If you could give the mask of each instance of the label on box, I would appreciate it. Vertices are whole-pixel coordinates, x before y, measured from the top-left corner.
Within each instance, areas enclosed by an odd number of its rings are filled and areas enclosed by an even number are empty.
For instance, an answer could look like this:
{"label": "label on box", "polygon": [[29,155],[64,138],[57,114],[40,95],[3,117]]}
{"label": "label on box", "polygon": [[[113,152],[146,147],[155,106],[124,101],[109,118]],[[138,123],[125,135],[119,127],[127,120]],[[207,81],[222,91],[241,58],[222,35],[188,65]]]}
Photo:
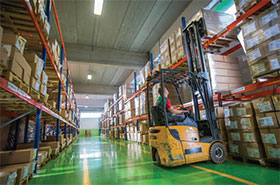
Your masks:
{"label": "label on box", "polygon": [[280,159],[280,148],[275,148],[268,146],[267,148],[269,156],[272,158],[275,158]]}
{"label": "label on box", "polygon": [[263,33],[264,35],[265,40],[271,39],[270,38],[275,36],[279,34],[280,33],[279,26],[280,25],[276,24],[275,25],[263,31],[265,32]]}
{"label": "label on box", "polygon": [[271,52],[275,50],[280,49],[280,39],[276,39],[278,40],[274,40],[269,43],[269,52]]}
{"label": "label on box", "polygon": [[270,60],[271,67],[273,70],[278,69],[280,68],[280,64],[278,58],[277,58]]}
{"label": "label on box", "polygon": [[240,133],[231,133],[232,140],[235,141],[241,141]]}
{"label": "label on box", "polygon": [[242,130],[243,129],[251,129],[251,125],[252,125],[250,118],[241,118],[240,122]]}
{"label": "label on box", "polygon": [[248,157],[255,158],[259,158],[260,156],[259,150],[256,148],[247,148]]}
{"label": "label on box", "polygon": [[236,111],[237,111],[237,115],[240,116],[247,115],[246,108],[237,108]]}
{"label": "label on box", "polygon": [[238,122],[236,121],[230,121],[230,125],[229,125],[231,129],[238,129]]}
{"label": "label on box", "polygon": [[274,124],[273,118],[271,117],[261,117],[263,118],[258,118],[259,122],[260,122],[261,126],[265,127],[266,126],[273,126]]}
{"label": "label on box", "polygon": [[258,108],[260,112],[264,112],[271,111],[273,110],[271,105],[270,102],[271,101],[266,101],[268,102],[258,103],[257,104]]}
{"label": "label on box", "polygon": [[246,40],[247,45],[247,49],[249,49],[259,44],[260,43],[259,40],[258,36],[256,36],[250,39]]}
{"label": "label on box", "polygon": [[224,115],[225,117],[229,117],[233,115],[232,109],[226,108],[224,108]]}
{"label": "label on box", "polygon": [[16,181],[17,173],[18,172],[12,172],[9,176],[7,180],[6,185],[10,185],[15,184],[14,182]]}
{"label": "label on box", "polygon": [[238,145],[234,144],[229,144],[230,152],[235,153],[239,153],[239,149]]}
{"label": "label on box", "polygon": [[243,133],[245,143],[246,142],[256,142],[255,138],[254,133]]}
{"label": "label on box", "polygon": [[40,83],[39,80],[36,80],[34,88],[36,91],[39,91],[40,87]]}
{"label": "label on box", "polygon": [[256,49],[248,53],[248,58],[249,56],[250,61],[252,61],[260,57],[261,57],[261,53],[259,48]]}
{"label": "label on box", "polygon": [[276,19],[278,17],[277,10],[276,9],[272,11],[262,17],[262,25],[264,25],[268,23],[274,19]]}
{"label": "label on box", "polygon": [[243,29],[244,36],[245,36],[251,33],[256,31],[256,22],[254,21],[244,26]]}
{"label": "label on box", "polygon": [[264,63],[260,63],[252,66],[252,71],[253,69],[254,73],[257,73],[258,74],[266,71],[266,67]]}
{"label": "label on box", "polygon": [[263,143],[270,144],[277,144],[276,136],[273,134],[262,134],[264,133],[261,134],[262,136]]}
{"label": "label on box", "polygon": [[29,166],[25,166],[24,169],[24,170],[23,174],[22,179],[26,178],[28,175],[29,170]]}
{"label": "label on box", "polygon": [[18,38],[16,42],[15,46],[20,52],[21,53],[23,54],[24,49],[26,41],[23,37],[19,36],[18,37]]}

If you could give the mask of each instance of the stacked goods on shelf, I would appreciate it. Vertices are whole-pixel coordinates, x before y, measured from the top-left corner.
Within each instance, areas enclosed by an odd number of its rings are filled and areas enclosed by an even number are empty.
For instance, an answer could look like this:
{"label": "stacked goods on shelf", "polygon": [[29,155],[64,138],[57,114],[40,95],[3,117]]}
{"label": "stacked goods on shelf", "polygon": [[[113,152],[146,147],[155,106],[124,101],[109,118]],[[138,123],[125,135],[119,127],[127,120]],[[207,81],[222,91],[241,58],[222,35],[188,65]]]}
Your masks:
{"label": "stacked goods on shelf", "polygon": [[127,126],[127,140],[132,141],[138,141],[138,134],[136,130],[136,122],[133,122],[128,125]]}
{"label": "stacked goods on shelf", "polygon": [[2,66],[4,75],[8,80],[14,83],[20,88],[24,90],[28,93],[29,93],[29,88],[31,72],[31,68],[30,66],[25,59],[23,55],[25,45],[26,41],[24,38],[15,34],[9,33],[5,33],[4,31],[2,39],[2,46],[7,50],[8,54],[7,56],[8,58],[7,62],[4,62]]}
{"label": "stacked goods on shelf", "polygon": [[184,57],[184,52],[182,36],[181,27],[179,27],[175,32],[170,35],[168,39],[169,41],[170,46],[171,62],[170,64],[173,65],[178,61]]}
{"label": "stacked goods on shelf", "polygon": [[271,97],[267,97],[256,99],[252,101],[253,103],[254,109],[256,113],[256,118],[258,125],[259,130],[261,135],[261,139],[264,146],[267,159],[270,160],[275,161],[279,163],[280,157],[280,100],[280,95],[275,95]]}
{"label": "stacked goods on shelf", "polygon": [[151,72],[150,69],[150,62],[148,61],[144,67],[140,70],[140,88],[142,88],[145,84],[146,86],[146,78],[147,78],[149,73]]}
{"label": "stacked goods on shelf", "polygon": [[205,54],[206,58],[207,62],[206,62],[208,70],[210,74],[211,82],[213,91],[215,92],[219,92],[232,90],[240,87],[243,86],[242,77],[242,75],[240,71],[239,61],[236,57],[226,56],[211,54]]}
{"label": "stacked goods on shelf", "polygon": [[[7,184],[9,184],[16,181],[16,184],[21,184],[24,182],[26,182],[29,177],[33,175],[33,170],[34,172],[36,162],[35,161],[36,154],[37,150],[35,149],[21,149],[19,150],[5,151],[1,151],[0,154],[0,171],[1,185],[2,183]],[[11,179],[7,178],[10,177]]]}
{"label": "stacked goods on shelf", "polygon": [[272,7],[263,12],[257,16],[252,20],[247,22],[241,26],[245,43],[245,47],[247,58],[248,63],[250,67],[250,72],[253,79],[255,80],[259,77],[278,77],[280,74],[279,72],[280,68],[279,57],[280,57],[279,53],[280,33],[280,4]]}
{"label": "stacked goods on shelf", "polygon": [[[60,145],[60,150],[63,150],[65,148],[66,144],[64,137],[64,135],[60,134],[58,138],[58,141]],[[56,136],[47,136],[46,142],[52,142],[56,141]]]}
{"label": "stacked goods on shelf", "polygon": [[125,112],[124,114],[125,120],[131,119],[131,118],[135,117],[135,103],[133,98],[132,100],[128,101],[125,105]]}
{"label": "stacked goods on shelf", "polygon": [[53,59],[55,62],[56,67],[59,69],[60,65],[60,46],[56,39],[49,39],[48,43],[50,51],[51,51],[53,58]]}
{"label": "stacked goods on shelf", "polygon": [[[147,91],[142,91],[144,92],[141,92],[139,97],[140,99],[140,115],[144,115],[148,113],[147,98],[148,94],[147,96]],[[153,103],[153,95],[151,90],[148,92],[150,92],[149,97],[149,105],[152,105]]]}
{"label": "stacked goods on shelf", "polygon": [[257,3],[261,1],[262,0],[234,0],[236,8],[237,13],[242,14],[240,13],[245,12],[247,11],[253,6]]}
{"label": "stacked goods on shelf", "polygon": [[167,38],[160,46],[160,56],[161,64],[157,66],[154,70],[160,70],[158,69],[160,65],[161,67],[162,68],[168,68],[170,66],[171,62],[170,49],[169,41]]}
{"label": "stacked goods on shelf", "polygon": [[136,96],[134,99],[135,113],[135,115],[136,117],[140,115],[140,96]]}
{"label": "stacked goods on shelf", "polygon": [[139,140],[140,138],[140,143],[147,144],[148,146],[149,142],[149,136],[148,132],[149,130],[149,126],[148,121],[140,121],[139,124],[139,136],[140,134],[139,138],[140,136]]}

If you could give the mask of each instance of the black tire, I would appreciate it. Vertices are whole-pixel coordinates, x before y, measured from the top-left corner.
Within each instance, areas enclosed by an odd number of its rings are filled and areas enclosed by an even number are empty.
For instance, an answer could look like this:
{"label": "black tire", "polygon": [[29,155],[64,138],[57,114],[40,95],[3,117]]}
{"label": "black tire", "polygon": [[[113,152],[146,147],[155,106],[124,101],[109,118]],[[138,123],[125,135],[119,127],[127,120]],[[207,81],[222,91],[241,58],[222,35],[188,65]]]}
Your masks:
{"label": "black tire", "polygon": [[155,157],[156,165],[161,166],[160,158],[158,152],[159,151],[155,151]]}
{"label": "black tire", "polygon": [[215,142],[217,143],[212,144],[210,148],[210,157],[213,163],[218,164],[223,163],[225,161],[226,157],[226,152],[225,148],[223,144],[219,142]]}

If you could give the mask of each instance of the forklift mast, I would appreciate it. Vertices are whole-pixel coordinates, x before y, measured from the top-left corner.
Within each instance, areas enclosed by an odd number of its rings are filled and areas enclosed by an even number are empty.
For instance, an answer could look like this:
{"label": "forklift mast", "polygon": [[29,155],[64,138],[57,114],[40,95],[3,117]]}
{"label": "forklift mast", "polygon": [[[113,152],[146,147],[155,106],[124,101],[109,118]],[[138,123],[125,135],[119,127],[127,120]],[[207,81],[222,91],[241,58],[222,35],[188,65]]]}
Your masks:
{"label": "forklift mast", "polygon": [[188,67],[186,83],[190,86],[193,104],[194,120],[199,124],[201,120],[199,112],[199,105],[198,100],[201,99],[206,112],[206,114],[209,125],[213,138],[214,139],[219,139],[218,131],[217,127],[215,110],[213,100],[212,88],[210,82],[210,77],[207,71],[207,67],[206,65],[205,58],[201,41],[201,37],[205,34],[205,26],[202,18],[198,21],[194,21],[189,24],[182,32],[184,47],[187,58]]}

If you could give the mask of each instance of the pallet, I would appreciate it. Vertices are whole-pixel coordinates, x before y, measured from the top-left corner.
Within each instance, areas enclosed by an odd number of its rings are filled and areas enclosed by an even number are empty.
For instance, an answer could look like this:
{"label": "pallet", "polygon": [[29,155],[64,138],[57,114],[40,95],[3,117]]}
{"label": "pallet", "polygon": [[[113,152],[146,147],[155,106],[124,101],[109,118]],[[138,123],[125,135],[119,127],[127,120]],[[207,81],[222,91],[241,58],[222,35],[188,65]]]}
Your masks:
{"label": "pallet", "polygon": [[275,70],[269,72],[256,76],[252,76],[252,82],[255,83],[261,82],[265,79],[271,79],[275,78],[280,77],[280,71],[279,69],[275,71]]}
{"label": "pallet", "polygon": [[9,81],[11,82],[19,88],[22,89],[25,93],[29,94],[30,90],[29,86],[24,83],[20,78],[15,75],[10,71],[5,71],[4,73],[4,77]]}
{"label": "pallet", "polygon": [[236,156],[232,156],[231,154],[230,159],[240,161],[246,163],[258,164],[262,166],[267,166],[267,164],[266,160],[262,158],[260,159],[249,159],[244,157]]}
{"label": "pallet", "polygon": [[33,174],[32,174],[30,175],[29,175],[23,179],[18,183],[18,185],[27,184],[28,184],[28,182],[31,178],[30,177],[31,175],[33,179]]}
{"label": "pallet", "polygon": [[34,89],[32,87],[30,90],[30,94],[29,95],[36,100],[38,100],[39,101],[41,97],[40,93]]}

